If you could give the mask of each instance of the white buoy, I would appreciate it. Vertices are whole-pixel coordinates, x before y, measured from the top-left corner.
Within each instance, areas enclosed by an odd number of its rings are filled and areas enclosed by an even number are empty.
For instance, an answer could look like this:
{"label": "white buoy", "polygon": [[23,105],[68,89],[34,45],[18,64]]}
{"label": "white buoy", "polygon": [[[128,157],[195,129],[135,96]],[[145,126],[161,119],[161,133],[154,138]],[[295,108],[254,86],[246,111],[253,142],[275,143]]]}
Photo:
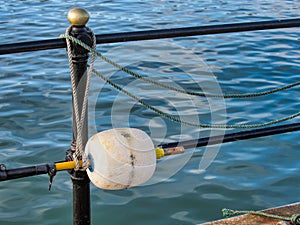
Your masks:
{"label": "white buoy", "polygon": [[94,185],[102,189],[113,190],[117,190],[139,185],[149,180],[152,176],[155,170],[156,164],[156,155],[153,143],[150,137],[143,131],[133,128],[116,128],[118,129],[107,130],[96,134],[90,138],[86,145],[85,152],[90,159],[91,165],[87,170],[87,174]]}

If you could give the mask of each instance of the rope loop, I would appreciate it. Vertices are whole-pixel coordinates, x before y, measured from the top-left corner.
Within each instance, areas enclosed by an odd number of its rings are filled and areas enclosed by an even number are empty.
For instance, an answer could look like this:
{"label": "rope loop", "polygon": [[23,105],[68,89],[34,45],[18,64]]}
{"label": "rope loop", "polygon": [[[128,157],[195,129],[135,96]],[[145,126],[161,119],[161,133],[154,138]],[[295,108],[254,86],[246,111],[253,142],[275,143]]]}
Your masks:
{"label": "rope loop", "polygon": [[[113,82],[97,71],[93,70],[90,66],[90,72],[95,74],[115,89],[125,94],[142,105],[148,109],[169,120],[175,122],[185,125],[190,126],[201,128],[231,129],[237,128],[240,129],[248,129],[269,126],[275,124],[293,119],[300,116],[300,111],[282,118],[276,119],[261,123],[232,124],[221,124],[199,123],[192,123],[188,121],[183,120],[180,118],[164,112],[155,107],[148,104],[144,101]],[[66,33],[65,35],[60,35],[61,38],[66,38],[67,43],[71,41],[81,46],[95,55],[99,57],[106,62],[136,78],[141,79],[150,83],[176,91],[182,90],[168,86],[147,78],[141,76],[116,63],[111,60],[107,58],[97,51],[81,41],[74,37],[73,37]],[[230,98],[234,97],[238,98],[251,97],[255,97],[273,93],[280,91],[286,90],[286,89],[300,85],[300,82],[296,82],[291,84],[281,87],[273,89],[268,91],[264,91],[259,93],[253,93],[229,95],[219,95],[199,93],[197,94],[190,93],[190,94],[195,95],[209,97],[215,97]],[[188,92],[184,91],[185,94],[189,94]]]}
{"label": "rope loop", "polygon": [[251,98],[263,96],[271,94],[289,89],[300,85],[300,81],[295,82],[284,86],[280,87],[259,92],[249,93],[226,94],[218,94],[198,92],[189,91],[183,90],[174,86],[168,85],[143,76],[134,72],[119,64],[106,57],[99,52],[98,52],[91,48],[89,46],[78,39],[73,37],[69,35],[63,35],[63,34],[59,37],[68,39],[77,44],[89,51],[96,54],[100,59],[118,69],[119,69],[124,72],[131,76],[135,77],[136,79],[140,79],[156,86],[181,93],[193,96],[196,96],[210,98],[237,98],[235,99]]}
{"label": "rope loop", "polygon": [[291,216],[291,222],[295,225],[300,225],[300,214],[295,214]]}
{"label": "rope loop", "polygon": [[235,211],[230,209],[224,208],[222,210],[223,217],[227,218],[235,215]]}

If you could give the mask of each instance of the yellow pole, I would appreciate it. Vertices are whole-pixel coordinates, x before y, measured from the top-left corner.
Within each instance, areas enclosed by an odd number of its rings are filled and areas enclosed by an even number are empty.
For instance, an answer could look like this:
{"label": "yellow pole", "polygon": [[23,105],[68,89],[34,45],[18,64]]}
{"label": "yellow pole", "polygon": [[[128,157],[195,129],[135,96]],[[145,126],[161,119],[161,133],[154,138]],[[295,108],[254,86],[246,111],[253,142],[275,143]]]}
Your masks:
{"label": "yellow pole", "polygon": [[[55,163],[55,166],[57,171],[68,170],[74,169],[76,166],[75,161],[69,161],[67,162],[63,162]],[[80,167],[82,165],[82,161],[81,160],[79,161]]]}

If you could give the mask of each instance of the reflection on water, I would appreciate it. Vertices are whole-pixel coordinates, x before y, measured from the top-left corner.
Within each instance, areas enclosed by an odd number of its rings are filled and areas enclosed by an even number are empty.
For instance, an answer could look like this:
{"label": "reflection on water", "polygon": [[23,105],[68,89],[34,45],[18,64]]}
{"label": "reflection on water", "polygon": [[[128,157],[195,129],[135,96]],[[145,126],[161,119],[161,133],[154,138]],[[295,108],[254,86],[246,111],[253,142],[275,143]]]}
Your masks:
{"label": "reflection on water", "polygon": [[[186,155],[165,158],[159,162],[155,176],[146,185],[128,190],[112,192],[97,189],[92,185],[92,223],[97,224],[193,224],[219,218],[221,208],[258,209],[296,202],[297,186],[299,182],[298,132],[210,147],[188,150]],[[156,81],[186,89],[214,92],[233,93],[255,92],[299,81],[299,28],[262,31],[117,44],[99,45],[98,50],[123,65]],[[85,7],[91,14],[89,25],[98,34],[139,30],[205,25],[297,17],[300,2],[296,1],[252,1],[241,4],[237,1],[169,1],[155,0],[146,2],[136,1],[105,1],[98,3],[87,1],[0,1],[0,29],[2,38],[0,44],[58,38],[68,25],[66,18],[68,10],[75,6]],[[0,133],[0,161],[10,168],[55,161],[63,159],[72,138],[72,126],[71,87],[65,50],[43,51],[0,56]],[[166,112],[192,122],[211,121],[219,123],[262,122],[296,113],[299,108],[297,88],[263,97],[239,100],[231,99],[203,99],[167,91],[134,79],[97,59],[95,67],[116,82],[148,103]],[[55,178],[51,193],[47,190],[48,176],[41,176],[0,183],[0,224],[65,224],[72,224],[72,188],[68,173],[59,173]],[[160,117],[124,95],[103,84],[98,78],[94,76],[90,100],[90,134],[115,127],[130,126],[145,130],[152,138],[156,144],[220,134],[225,131],[181,126]]]}

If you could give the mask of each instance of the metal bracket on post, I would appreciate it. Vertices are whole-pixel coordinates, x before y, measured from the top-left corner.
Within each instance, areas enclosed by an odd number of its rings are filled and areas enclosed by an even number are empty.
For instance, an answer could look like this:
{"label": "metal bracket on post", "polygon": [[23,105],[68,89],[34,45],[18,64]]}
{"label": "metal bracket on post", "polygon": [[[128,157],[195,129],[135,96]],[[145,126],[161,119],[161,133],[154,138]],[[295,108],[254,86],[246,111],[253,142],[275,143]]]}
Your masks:
{"label": "metal bracket on post", "polygon": [[[79,171],[72,170],[70,172],[73,185],[73,225],[90,225],[90,181],[87,175],[86,171]],[[87,77],[87,71],[88,51],[75,43],[71,43],[72,56],[72,60],[73,66],[75,73],[75,80],[77,91],[78,108],[82,108]],[[70,31],[70,35],[78,39],[91,46],[92,46],[92,34],[85,26],[89,19],[89,15],[87,11],[83,9],[79,8],[74,8],[69,11],[68,15],[68,19],[72,26]],[[88,136],[88,128],[87,120],[83,122],[82,133],[82,143],[84,147],[86,143]],[[73,136],[72,145],[76,145],[77,130],[77,126],[75,117],[74,112],[74,103],[73,106]],[[72,160],[73,151],[69,150],[67,152],[67,160]],[[74,102],[74,96],[73,99]]]}

